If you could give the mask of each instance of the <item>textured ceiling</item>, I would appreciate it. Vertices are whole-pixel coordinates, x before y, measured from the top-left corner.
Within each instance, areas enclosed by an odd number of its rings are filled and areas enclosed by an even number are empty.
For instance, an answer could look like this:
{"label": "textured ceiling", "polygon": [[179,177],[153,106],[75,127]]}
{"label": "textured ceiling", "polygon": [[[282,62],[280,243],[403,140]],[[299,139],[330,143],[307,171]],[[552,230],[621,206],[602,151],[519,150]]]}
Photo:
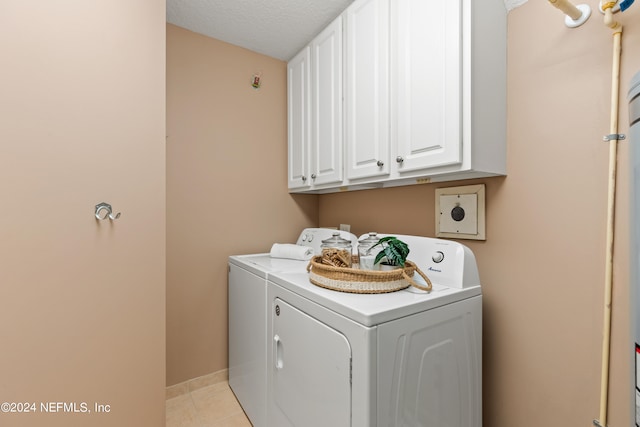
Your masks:
{"label": "textured ceiling", "polygon": [[285,61],[292,57],[347,7],[354,0],[167,0],[167,22],[213,38],[246,48]]}
{"label": "textured ceiling", "polygon": [[528,0],[504,0],[507,10],[510,10],[516,7],[520,6],[526,2]]}
{"label": "textured ceiling", "polygon": [[[167,22],[213,38],[246,48],[253,51],[286,61],[290,59],[349,5],[354,0],[167,0]],[[505,6],[509,10],[521,5],[528,0],[505,0]]]}

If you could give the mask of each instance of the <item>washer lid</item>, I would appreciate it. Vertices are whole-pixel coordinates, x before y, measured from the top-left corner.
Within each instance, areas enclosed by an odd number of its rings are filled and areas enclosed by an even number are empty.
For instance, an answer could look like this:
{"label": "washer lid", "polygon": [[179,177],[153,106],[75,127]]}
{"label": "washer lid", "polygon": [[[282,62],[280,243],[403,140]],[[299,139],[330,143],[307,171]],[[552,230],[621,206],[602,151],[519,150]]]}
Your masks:
{"label": "washer lid", "polygon": [[267,253],[261,254],[238,255],[229,257],[229,262],[240,267],[248,270],[260,277],[266,278],[271,274],[275,272],[289,271],[294,272],[306,272],[308,261],[297,260],[278,258],[273,258]]}

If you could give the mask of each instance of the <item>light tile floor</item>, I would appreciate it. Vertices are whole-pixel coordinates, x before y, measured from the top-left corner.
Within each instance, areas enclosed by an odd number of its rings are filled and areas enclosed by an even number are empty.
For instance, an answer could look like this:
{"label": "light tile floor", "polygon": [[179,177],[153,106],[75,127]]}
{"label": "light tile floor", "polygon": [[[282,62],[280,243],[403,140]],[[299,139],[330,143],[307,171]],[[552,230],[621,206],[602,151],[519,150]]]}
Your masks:
{"label": "light tile floor", "polygon": [[250,423],[226,381],[194,390],[166,400],[166,427],[252,427]]}

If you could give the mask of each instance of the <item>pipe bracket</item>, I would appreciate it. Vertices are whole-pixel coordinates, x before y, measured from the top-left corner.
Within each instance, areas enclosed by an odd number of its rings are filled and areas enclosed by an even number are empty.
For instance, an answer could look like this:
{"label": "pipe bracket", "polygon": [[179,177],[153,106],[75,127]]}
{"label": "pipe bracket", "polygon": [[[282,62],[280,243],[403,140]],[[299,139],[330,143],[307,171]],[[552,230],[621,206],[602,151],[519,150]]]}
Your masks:
{"label": "pipe bracket", "polygon": [[608,134],[610,135],[606,135],[603,137],[603,141],[607,142],[615,140],[624,140],[626,139],[626,135],[624,134]]}

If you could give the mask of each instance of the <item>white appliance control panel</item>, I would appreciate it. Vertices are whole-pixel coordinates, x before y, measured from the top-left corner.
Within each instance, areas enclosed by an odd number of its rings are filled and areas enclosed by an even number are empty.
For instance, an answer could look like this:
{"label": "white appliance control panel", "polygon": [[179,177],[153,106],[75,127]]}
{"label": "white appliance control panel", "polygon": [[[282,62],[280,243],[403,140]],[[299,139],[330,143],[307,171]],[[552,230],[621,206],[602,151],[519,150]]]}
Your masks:
{"label": "white appliance control panel", "polygon": [[[461,289],[481,285],[475,257],[471,250],[464,245],[454,241],[444,239],[386,233],[377,235],[381,237],[394,236],[408,244],[410,252],[407,259],[415,263],[430,279],[434,283],[448,287]],[[361,238],[368,236],[364,234]]]}
{"label": "white appliance control panel", "polygon": [[358,238],[352,233],[335,229],[321,228],[306,228],[301,233],[296,243],[295,244],[313,248],[314,254],[318,255],[321,254],[321,249],[322,241],[331,238],[334,233],[339,233],[342,238],[352,241],[352,251],[357,254],[357,244]]}

